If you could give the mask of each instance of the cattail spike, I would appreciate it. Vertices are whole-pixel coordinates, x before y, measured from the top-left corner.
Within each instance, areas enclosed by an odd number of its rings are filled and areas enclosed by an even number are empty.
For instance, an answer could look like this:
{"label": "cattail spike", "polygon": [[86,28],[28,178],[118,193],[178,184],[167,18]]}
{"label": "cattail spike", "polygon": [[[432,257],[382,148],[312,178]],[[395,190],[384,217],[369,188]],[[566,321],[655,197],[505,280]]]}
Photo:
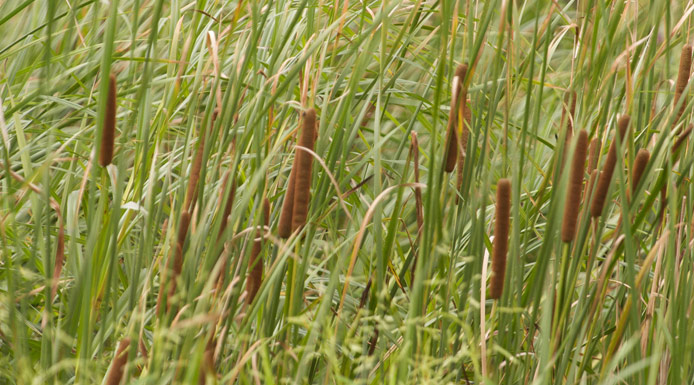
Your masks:
{"label": "cattail spike", "polygon": [[511,198],[511,182],[507,179],[500,179],[497,184],[496,200],[496,216],[494,237],[492,251],[492,273],[490,285],[490,299],[500,299],[503,289],[505,274],[510,220]]}
{"label": "cattail spike", "polygon": [[105,384],[108,385],[120,385],[124,372],[124,367],[127,362],[128,358],[128,348],[130,344],[130,338],[124,338],[119,344],[114,358],[111,364],[107,377]]}
{"label": "cattail spike", "polygon": [[[263,266],[263,262],[260,256],[262,249],[262,241],[263,231],[257,231],[256,238],[254,241],[250,260],[249,261],[249,274],[248,274],[246,287],[248,293],[246,299],[247,304],[251,304],[253,301],[259,289],[262,282]],[[269,226],[270,205],[269,201],[266,197],[263,202],[263,222],[264,226]]]}
{"label": "cattail spike", "polygon": [[99,154],[99,164],[103,167],[105,167],[112,163],[114,151],[115,131],[116,121],[117,99],[116,78],[112,73],[109,78],[109,86],[104,120],[102,129],[100,153]]}
{"label": "cattail spike", "polygon": [[[301,149],[297,149],[295,157],[296,179],[295,183],[294,200],[292,215],[292,233],[305,225],[308,214],[308,209],[310,197],[311,178],[312,170],[312,155]],[[301,134],[298,145],[313,151],[314,143],[316,136],[316,111],[312,108],[304,112]]]}
{"label": "cattail spike", "polygon": [[588,135],[585,130],[581,130],[578,137],[572,163],[568,189],[567,192],[561,236],[562,242],[570,242],[575,239],[580,200],[582,192],[583,183],[588,142]]}
{"label": "cattail spike", "polygon": [[[602,171],[600,174],[597,184],[597,188],[591,204],[591,217],[597,217],[601,216],[607,196],[606,196],[610,185],[617,159],[616,150],[617,152],[617,137],[615,137],[612,142]],[[618,132],[620,143],[625,141],[627,129],[631,118],[625,114],[618,120]]]}
{"label": "cattail spike", "polygon": [[183,249],[190,225],[191,217],[188,211],[183,211],[181,214],[177,235],[177,241],[173,263],[168,280],[169,289],[166,301],[167,308],[168,310],[170,298],[175,294],[177,285],[176,282],[182,271],[183,263]]}
{"label": "cattail spike", "polygon": [[[692,59],[692,47],[689,43],[683,46],[680,59],[678,74],[676,82],[675,91],[674,103],[675,109],[680,100],[688,83],[690,75]],[[682,102],[682,104],[676,114],[676,118],[674,121],[675,125],[683,113],[687,103],[685,94],[685,98]]]}
{"label": "cattail spike", "polygon": [[285,196],[280,215],[278,229],[278,233],[280,237],[286,239],[291,235],[292,216],[293,210],[295,185],[296,176],[295,167],[293,166],[291,170],[287,185]]}
{"label": "cattail spike", "polygon": [[644,149],[640,149],[637,154],[634,161],[634,165],[632,173],[632,181],[631,190],[633,194],[640,181],[646,166],[650,158],[650,154],[648,150]]}
{"label": "cattail spike", "polygon": [[591,140],[589,148],[589,171],[591,172],[597,168],[599,155],[600,144],[599,139],[595,138]]}
{"label": "cattail spike", "polygon": [[689,135],[694,127],[694,124],[690,124],[677,138],[674,145],[673,144],[672,153],[676,154],[678,151],[686,141]]}

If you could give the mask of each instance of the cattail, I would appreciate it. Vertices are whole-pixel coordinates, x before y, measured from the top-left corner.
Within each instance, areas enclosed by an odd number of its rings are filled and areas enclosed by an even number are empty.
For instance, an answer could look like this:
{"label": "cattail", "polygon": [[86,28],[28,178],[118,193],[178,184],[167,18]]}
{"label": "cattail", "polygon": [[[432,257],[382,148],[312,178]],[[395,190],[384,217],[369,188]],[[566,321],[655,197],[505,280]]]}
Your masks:
{"label": "cattail", "polygon": [[[231,187],[230,185],[226,204],[222,215],[220,229],[217,238],[218,248],[223,242],[225,232],[229,222],[228,218],[232,210],[236,191],[236,180],[231,178],[231,171],[226,176],[223,184],[225,188],[221,189],[224,191],[230,179]],[[222,262],[217,279],[217,290],[220,290],[224,280],[227,263],[226,257]],[[220,252],[219,258],[223,256],[223,252]]]}
{"label": "cattail", "polygon": [[122,379],[124,372],[124,368],[128,358],[128,352],[127,350],[130,344],[130,338],[124,338],[119,344],[114,358],[111,364],[110,368],[105,384],[108,385],[119,385]]}
{"label": "cattail", "polygon": [[[168,276],[166,278],[165,283],[168,282],[168,295],[163,300],[166,305],[167,310],[169,307],[169,299],[176,293],[176,281],[182,270],[183,262],[183,248],[188,231],[191,219],[190,214],[186,211],[182,211],[181,215],[177,235],[176,247],[173,261],[171,269],[167,272]],[[162,299],[161,291],[158,301],[158,308]],[[167,262],[167,271],[169,267]]]}
{"label": "cattail", "polygon": [[115,132],[116,120],[116,107],[117,109],[116,96],[117,91],[115,75],[111,74],[109,78],[109,85],[105,115],[102,129],[100,153],[99,154],[99,164],[103,167],[105,167],[112,163],[114,151]]}
{"label": "cattail", "polygon": [[561,236],[563,242],[570,242],[575,240],[577,219],[578,217],[580,200],[582,192],[583,182],[588,141],[588,135],[585,130],[581,130],[578,139],[574,153],[571,169],[570,176],[565,205]]}
{"label": "cattail", "polygon": [[278,227],[278,233],[281,238],[288,238],[291,234],[292,217],[293,211],[295,183],[296,178],[295,175],[295,167],[292,167],[290,174],[282,207]]}
{"label": "cattail", "polygon": [[203,385],[206,383],[206,375],[214,373],[214,353],[216,344],[216,340],[212,334],[207,342],[204,353],[203,354],[198,384]]}
{"label": "cattail", "polygon": [[634,161],[634,165],[632,173],[632,182],[631,189],[632,193],[635,191],[642,176],[650,157],[649,151],[645,149],[640,149],[637,154]]}
{"label": "cattail", "polygon": [[593,188],[600,172],[596,169],[595,169],[591,171],[589,179],[585,189],[582,202],[585,204],[590,201],[589,200],[593,191]]}
{"label": "cattail", "polygon": [[202,129],[196,149],[196,151],[191,168],[183,209],[188,211],[192,211],[192,207],[196,200],[198,184],[202,167],[205,143],[206,130]]}
{"label": "cattail", "polygon": [[507,179],[500,179],[497,184],[496,200],[496,216],[494,237],[492,251],[492,272],[489,299],[499,299],[502,293],[504,282],[508,244],[511,202],[511,182]]}
{"label": "cattail", "polygon": [[[681,98],[688,83],[691,69],[692,53],[692,46],[688,44],[685,44],[682,49],[677,79],[675,89],[674,106],[676,107],[680,101]],[[687,103],[685,94],[685,97],[680,108],[676,113],[676,118],[674,121],[675,125],[684,111]]]}
{"label": "cattail", "polygon": [[[298,230],[305,224],[307,219],[310,194],[312,167],[312,155],[304,150],[298,149],[295,156],[296,179],[294,190],[294,201],[292,215],[292,232]],[[313,151],[314,146],[316,122],[316,111],[312,108],[304,112],[303,118],[302,130],[298,145]]]}
{"label": "cattail", "polygon": [[[463,175],[466,156],[466,152],[469,138],[469,128],[472,121],[472,114],[470,109],[468,106],[468,101],[465,101],[462,105],[464,121],[461,132],[458,152],[457,167],[456,173],[457,175],[456,185],[459,193],[462,193],[463,181]],[[459,203],[460,200],[458,196],[455,203]]]}
{"label": "cattail", "polygon": [[589,148],[589,171],[591,172],[597,168],[599,155],[600,144],[599,139],[595,138],[591,140]]}
{"label": "cattail", "polygon": [[464,63],[456,68],[453,87],[453,93],[451,101],[448,124],[447,131],[447,137],[445,146],[446,150],[444,158],[444,172],[452,172],[456,165],[458,157],[458,137],[457,132],[458,116],[460,109],[459,103],[464,103],[466,99],[466,91],[464,91],[464,82],[468,69],[467,63]]}
{"label": "cattail", "polygon": [[[251,304],[253,301],[258,291],[262,281],[263,267],[263,262],[260,256],[262,248],[262,231],[258,231],[253,244],[251,256],[249,263],[249,274],[248,274],[246,287],[248,293],[246,299],[247,304]],[[269,201],[266,197],[263,202],[263,223],[265,226],[269,226],[270,205]]]}
{"label": "cattail", "polygon": [[[591,217],[599,217],[602,213],[607,196],[607,192],[609,188],[617,159],[616,150],[617,152],[617,138],[616,136],[610,146],[606,160],[598,180],[596,191],[591,203]],[[620,141],[624,142],[626,138],[625,137],[630,120],[630,116],[625,114],[618,120],[618,133]]]}

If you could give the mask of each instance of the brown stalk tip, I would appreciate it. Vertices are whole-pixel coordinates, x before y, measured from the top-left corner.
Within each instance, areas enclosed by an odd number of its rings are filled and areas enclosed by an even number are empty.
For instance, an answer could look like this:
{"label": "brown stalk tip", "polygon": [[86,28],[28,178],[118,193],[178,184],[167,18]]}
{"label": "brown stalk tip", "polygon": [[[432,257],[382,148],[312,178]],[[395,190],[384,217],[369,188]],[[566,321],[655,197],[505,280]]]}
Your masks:
{"label": "brown stalk tip", "polygon": [[116,385],[120,384],[123,376],[125,364],[127,363],[128,355],[127,350],[130,344],[130,338],[125,338],[120,341],[119,345],[107,376],[106,385]]}
{"label": "brown stalk tip", "polygon": [[637,154],[634,161],[634,165],[632,173],[632,181],[631,190],[633,194],[640,181],[646,166],[650,158],[650,154],[648,150],[644,149],[640,149]]}
{"label": "brown stalk tip", "polygon": [[[692,46],[689,44],[685,44],[682,49],[679,66],[678,75],[676,82],[674,102],[674,106],[676,107],[688,83],[690,75],[692,59]],[[677,118],[674,122],[678,121],[686,106],[686,101],[682,103],[682,104],[677,114]]]}
{"label": "brown stalk tip", "polygon": [[597,168],[599,153],[600,144],[599,139],[595,138],[591,140],[589,148],[589,171],[591,172]]}
{"label": "brown stalk tip", "polygon": [[499,299],[503,291],[507,255],[510,218],[511,200],[511,182],[507,179],[500,179],[497,184],[496,200],[496,216],[494,237],[492,249],[492,273],[490,285],[490,299]]}
{"label": "brown stalk tip", "polygon": [[[263,231],[259,230],[256,234],[256,238],[254,241],[250,260],[249,261],[249,272],[246,285],[248,294],[246,298],[247,304],[251,304],[253,301],[257,293],[262,282],[263,266],[263,262],[260,256],[262,249],[262,243]],[[269,201],[266,197],[263,202],[263,226],[269,226],[270,205]]]}
{"label": "brown stalk tip", "polygon": [[[301,228],[306,222],[310,197],[311,178],[312,170],[312,155],[303,149],[297,149],[295,156],[296,179],[294,189],[294,199],[292,215],[291,228],[292,232]],[[312,108],[304,112],[302,117],[303,121],[301,133],[298,144],[300,146],[313,151],[316,134],[316,111]]]}
{"label": "brown stalk tip", "polygon": [[561,238],[563,242],[570,242],[575,239],[580,200],[582,194],[583,180],[585,169],[585,165],[588,143],[588,135],[585,130],[581,130],[578,137],[572,163],[568,189],[565,204],[564,215],[562,227]]}
{"label": "brown stalk tip", "polygon": [[464,89],[464,80],[467,75],[468,67],[467,63],[463,63],[456,68],[454,79],[458,79],[453,84],[453,94],[451,100],[447,130],[447,135],[445,145],[444,163],[443,165],[444,171],[449,173],[454,170],[458,157],[458,138],[457,131],[458,115],[462,104],[464,104],[466,92]]}
{"label": "brown stalk tip", "polygon": [[[607,196],[607,194],[611,181],[617,159],[616,150],[617,152],[617,137],[615,137],[611,143],[605,163],[599,177],[594,197],[591,203],[591,216],[595,218],[601,216]],[[618,120],[618,131],[619,139],[622,144],[625,141],[626,133],[630,120],[630,116],[625,114]]]}
{"label": "brown stalk tip", "polygon": [[99,164],[103,167],[105,167],[112,163],[114,151],[115,132],[117,103],[116,98],[117,98],[116,79],[115,75],[111,74],[109,78],[109,84],[105,114],[102,130],[100,151],[99,156]]}

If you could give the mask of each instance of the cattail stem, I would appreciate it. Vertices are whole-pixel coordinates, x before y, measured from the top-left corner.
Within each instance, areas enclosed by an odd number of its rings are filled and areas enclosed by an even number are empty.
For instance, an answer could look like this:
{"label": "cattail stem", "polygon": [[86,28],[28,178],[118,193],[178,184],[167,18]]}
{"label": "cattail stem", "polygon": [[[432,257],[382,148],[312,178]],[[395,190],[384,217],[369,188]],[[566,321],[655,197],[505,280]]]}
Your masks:
{"label": "cattail stem", "polygon": [[447,130],[447,136],[445,144],[444,167],[444,172],[452,172],[456,165],[458,157],[458,136],[457,131],[458,119],[458,115],[461,111],[461,104],[465,103],[467,93],[464,86],[464,82],[468,69],[468,64],[464,63],[456,68],[453,84],[453,94],[451,100]]}
{"label": "cattail stem", "polygon": [[[591,216],[595,218],[601,216],[607,197],[607,193],[610,185],[617,159],[617,138],[616,136],[610,146],[608,154],[602,171],[600,174],[597,184],[597,188],[591,203]],[[626,139],[625,135],[631,118],[625,114],[618,120],[618,131],[619,141],[623,143]]]}
{"label": "cattail stem", "polygon": [[588,135],[585,130],[581,130],[578,137],[572,163],[568,189],[565,203],[564,216],[562,225],[561,238],[563,242],[570,242],[575,239],[580,200],[582,192],[583,183],[588,142]]}
{"label": "cattail stem", "polygon": [[116,98],[117,96],[116,81],[115,75],[111,74],[109,78],[109,86],[107,98],[106,108],[102,130],[100,151],[99,154],[99,164],[103,167],[105,167],[112,163],[114,151],[115,132],[117,103]]}
{"label": "cattail stem", "polygon": [[507,179],[500,179],[497,184],[496,200],[496,216],[494,237],[492,249],[492,272],[489,299],[499,299],[502,295],[505,276],[510,219],[511,199],[511,182]]}
{"label": "cattail stem", "polygon": [[686,95],[684,95],[684,91],[687,86],[689,80],[692,60],[692,47],[689,43],[683,46],[680,59],[678,74],[675,87],[674,105],[675,109],[679,103],[681,98],[684,96],[684,100],[682,100],[680,108],[676,112],[676,117],[673,124],[678,122],[686,107],[687,102],[686,99]]}
{"label": "cattail stem", "polygon": [[[306,151],[298,148],[295,157],[296,179],[294,189],[294,201],[292,215],[292,232],[296,231],[305,225],[308,214],[308,209],[310,198],[310,194],[312,167],[312,155]],[[302,130],[298,145],[313,151],[316,136],[316,111],[312,108],[303,113]]]}
{"label": "cattail stem", "polygon": [[124,368],[127,362],[128,358],[128,348],[130,344],[130,338],[124,338],[119,344],[114,358],[111,364],[107,378],[105,384],[108,385],[120,385],[124,372]]}
{"label": "cattail stem", "polygon": [[[262,249],[262,240],[263,232],[258,230],[253,244],[251,256],[249,260],[249,275],[248,273],[246,288],[248,293],[246,299],[247,304],[251,304],[253,301],[259,289],[262,282],[263,266],[263,262],[260,256]],[[263,202],[263,223],[265,227],[269,226],[270,205],[269,201],[266,197]]]}

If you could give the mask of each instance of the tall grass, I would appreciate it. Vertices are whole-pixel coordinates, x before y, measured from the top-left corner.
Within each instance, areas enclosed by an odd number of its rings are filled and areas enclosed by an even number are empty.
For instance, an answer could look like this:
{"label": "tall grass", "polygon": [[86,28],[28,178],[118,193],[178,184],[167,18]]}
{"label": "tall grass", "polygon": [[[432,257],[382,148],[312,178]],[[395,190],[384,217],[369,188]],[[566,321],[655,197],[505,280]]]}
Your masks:
{"label": "tall grass", "polygon": [[692,1],[545,1],[331,1],[89,0],[65,1],[3,0],[0,9],[0,384],[380,383],[549,384],[694,384],[693,202],[691,133],[692,113],[691,83]]}

